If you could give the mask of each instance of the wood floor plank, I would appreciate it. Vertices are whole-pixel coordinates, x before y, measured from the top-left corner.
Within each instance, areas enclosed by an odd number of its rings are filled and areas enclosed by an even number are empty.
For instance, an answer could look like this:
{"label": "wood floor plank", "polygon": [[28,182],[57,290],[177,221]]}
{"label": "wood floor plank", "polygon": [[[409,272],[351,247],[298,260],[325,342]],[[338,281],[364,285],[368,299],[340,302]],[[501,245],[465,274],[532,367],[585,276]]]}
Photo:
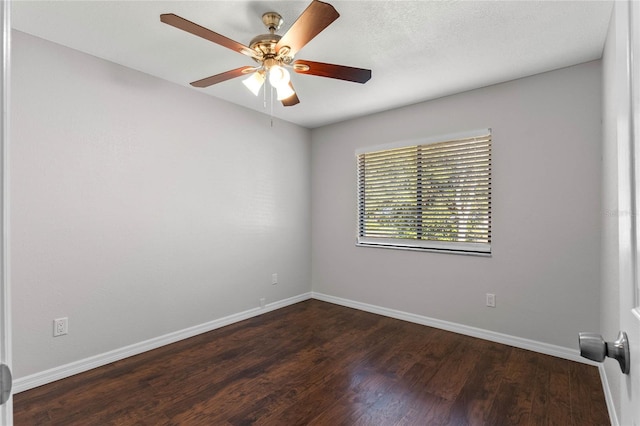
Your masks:
{"label": "wood floor plank", "polygon": [[[453,401],[445,399],[437,395],[432,394],[425,385],[434,375],[434,372],[440,370],[437,366],[434,368],[433,364],[417,362],[405,373],[400,382],[405,390],[404,412],[395,423],[403,425],[434,424],[442,424],[446,423],[447,418],[442,418],[443,414],[443,410],[452,405]],[[438,352],[446,353],[445,349],[439,347]],[[430,357],[426,360],[433,360]]]}
{"label": "wood floor plank", "polygon": [[604,398],[602,387],[600,385],[600,379],[599,374],[596,368],[573,362],[568,362],[571,390],[570,395],[571,417],[573,425],[582,425],[586,424],[595,425],[608,425],[610,423],[606,406],[600,403]]}
{"label": "wood floor plank", "polygon": [[[217,399],[217,404],[213,405],[204,403],[202,407],[193,407],[188,411],[198,411],[207,415],[213,420],[228,415],[234,421],[242,423],[251,419],[246,417],[257,417],[261,408],[265,408],[265,400],[270,403],[267,408],[271,411],[277,411],[287,400],[280,397],[283,393],[275,394],[268,394],[271,390],[284,388],[289,389],[302,389],[315,381],[309,378],[309,372],[318,371],[317,379],[322,380],[329,368],[336,368],[332,364],[348,362],[351,358],[355,364],[360,362],[361,354],[353,344],[356,333],[360,335],[360,339],[364,341],[369,334],[384,336],[386,334],[380,334],[379,324],[372,322],[372,317],[368,316],[364,319],[367,327],[361,331],[356,327],[333,338],[331,342],[332,346],[337,342],[338,352],[327,357],[326,353],[329,349],[325,347],[316,340],[309,348],[305,346],[298,348],[289,341],[286,350],[281,350],[274,354],[277,358],[265,370],[261,376],[238,382],[235,386],[227,387],[225,395]],[[240,413],[233,413],[234,409],[239,406],[243,407]],[[320,350],[320,359],[315,359],[315,354]],[[367,346],[363,344],[360,351],[366,351]],[[180,421],[181,417],[172,416],[175,420]],[[250,399],[244,400],[245,395],[249,395]],[[357,325],[363,322],[357,321]],[[312,335],[314,330],[310,329]]]}
{"label": "wood floor plank", "polygon": [[308,423],[310,425],[342,425],[373,424],[381,420],[375,416],[372,423],[369,419],[375,410],[373,405],[386,394],[388,389],[393,385],[393,381],[386,376],[367,371],[356,384],[352,384],[346,392],[331,405]]}
{"label": "wood floor plank", "polygon": [[488,417],[487,423],[493,425],[503,425],[507,426],[524,425],[528,424],[529,416],[531,411],[532,399],[532,390],[531,385],[534,381],[538,360],[538,354],[517,348],[513,348],[507,361],[506,368],[495,398],[492,404]]}
{"label": "wood floor plank", "polygon": [[534,397],[533,395],[529,424],[534,425],[562,424],[567,425],[571,424],[570,405],[570,379],[568,362],[549,356],[540,356],[533,389]]}
{"label": "wood floor plank", "polygon": [[411,391],[406,387],[404,383],[397,382],[389,387],[385,391],[380,393],[380,397],[372,404],[368,406],[366,411],[360,416],[354,424],[356,426],[368,426],[374,424],[392,425],[399,419],[403,417],[408,410],[407,408],[413,399]]}
{"label": "wood floor plank", "polygon": [[450,346],[445,358],[441,361],[436,373],[426,382],[425,386],[427,391],[444,399],[452,401],[456,399],[467,379],[475,367],[478,357],[478,347],[479,341],[475,339],[458,339],[457,344]]}
{"label": "wood floor plank", "polygon": [[477,347],[478,355],[478,360],[474,368],[470,373],[451,409],[450,425],[481,425],[488,424],[488,416],[499,389],[511,351],[508,347],[496,343],[485,341],[478,341]]}
{"label": "wood floor plank", "polygon": [[14,395],[14,419],[16,425],[307,425],[474,425],[561,424],[600,425],[609,422],[597,368],[515,348],[314,300],[310,300],[281,309],[25,392]]}

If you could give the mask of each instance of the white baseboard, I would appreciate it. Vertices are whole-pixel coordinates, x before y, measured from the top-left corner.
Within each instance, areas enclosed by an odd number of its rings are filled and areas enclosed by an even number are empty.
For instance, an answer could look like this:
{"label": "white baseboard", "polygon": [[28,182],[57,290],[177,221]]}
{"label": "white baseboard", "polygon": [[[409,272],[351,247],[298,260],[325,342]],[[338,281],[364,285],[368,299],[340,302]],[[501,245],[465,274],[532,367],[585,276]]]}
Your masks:
{"label": "white baseboard", "polygon": [[598,364],[598,368],[604,393],[606,403],[610,420],[612,426],[620,426],[620,425],[614,403],[605,368],[603,363]]}
{"label": "white baseboard", "polygon": [[569,360],[596,366],[599,364],[580,357],[578,349],[573,349],[513,336],[478,328],[401,311],[355,301],[328,295],[316,292],[312,292],[312,298],[368,312],[419,324],[424,325],[490,341],[537,352]]}
{"label": "white baseboard", "polygon": [[105,365],[173,343],[244,320],[278,309],[312,298],[310,292],[268,304],[263,308],[255,308],[221,318],[202,324],[178,331],[91,357],[27,376],[15,379],[13,385],[13,394],[18,393]]}
{"label": "white baseboard", "polygon": [[[268,304],[263,308],[255,308],[202,324],[118,349],[27,376],[15,379],[14,384],[14,393],[18,393],[80,373],[188,338],[303,301],[311,298],[368,312],[466,335],[583,363],[602,366],[580,357],[578,350],[549,344],[437,319],[319,293],[310,292]],[[611,396],[603,369],[600,370],[608,406],[612,414]]]}

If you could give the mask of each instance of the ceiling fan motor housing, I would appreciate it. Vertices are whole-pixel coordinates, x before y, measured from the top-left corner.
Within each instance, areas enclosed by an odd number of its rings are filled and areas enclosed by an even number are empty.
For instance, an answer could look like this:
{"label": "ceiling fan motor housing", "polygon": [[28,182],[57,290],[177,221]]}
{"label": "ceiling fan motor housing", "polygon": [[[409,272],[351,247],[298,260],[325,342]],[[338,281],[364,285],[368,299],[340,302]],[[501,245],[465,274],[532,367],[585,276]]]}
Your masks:
{"label": "ceiling fan motor housing", "polygon": [[262,20],[267,29],[272,33],[278,30],[282,25],[284,21],[280,14],[273,12],[267,12],[262,15]]}
{"label": "ceiling fan motor housing", "polygon": [[262,60],[254,58],[257,62],[265,64],[269,68],[269,59],[274,59],[279,64],[290,64],[294,58],[288,54],[291,50],[286,46],[282,46],[276,53],[276,46],[282,36],[274,33],[282,26],[284,21],[280,14],[273,12],[268,12],[262,15],[262,21],[269,31],[269,34],[262,34],[257,36],[252,39],[249,45],[250,48],[262,54]]}
{"label": "ceiling fan motor housing", "polygon": [[265,57],[274,57],[277,55],[275,49],[277,42],[280,40],[281,36],[276,34],[262,34],[257,36],[252,39],[249,45],[250,48],[260,53]]}

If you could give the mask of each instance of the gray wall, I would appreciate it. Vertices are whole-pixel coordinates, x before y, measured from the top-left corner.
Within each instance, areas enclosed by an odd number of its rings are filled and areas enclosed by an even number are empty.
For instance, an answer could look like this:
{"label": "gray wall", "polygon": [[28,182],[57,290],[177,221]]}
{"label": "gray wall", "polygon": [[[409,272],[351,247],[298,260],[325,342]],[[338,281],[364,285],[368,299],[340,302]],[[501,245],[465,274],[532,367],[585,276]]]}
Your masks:
{"label": "gray wall", "polygon": [[[601,62],[596,61],[312,130],[312,286],[316,292],[569,348],[577,348],[577,332],[599,327],[601,192]],[[492,258],[374,248],[356,247],[356,167],[354,151],[358,148],[396,141],[484,128],[493,128],[493,205],[492,240],[493,254]],[[496,293],[497,308],[485,307],[486,292]]]}
{"label": "gray wall", "polygon": [[[310,131],[278,120],[271,129],[268,117],[161,80],[19,32],[13,32],[13,45],[10,183],[11,228],[10,267],[12,288],[15,377],[21,377],[253,308],[265,297],[268,303],[310,291]],[[70,331],[66,337],[52,338],[52,319],[69,316]],[[279,273],[279,285],[271,286],[271,273]]]}
{"label": "gray wall", "polygon": [[[261,296],[272,302],[313,291],[574,349],[578,331],[599,329],[599,303],[601,200],[601,63],[597,61],[309,131],[278,120],[272,129],[266,116],[21,33],[14,32],[10,181],[11,225],[10,270],[13,294],[15,375],[22,377],[256,307]],[[493,127],[493,254],[492,258],[355,247],[355,149],[387,142],[475,129]],[[70,319],[70,335],[52,338],[52,319],[64,316]],[[495,310],[484,306],[487,291],[498,295]],[[279,273],[280,284],[270,285],[272,272]]]}

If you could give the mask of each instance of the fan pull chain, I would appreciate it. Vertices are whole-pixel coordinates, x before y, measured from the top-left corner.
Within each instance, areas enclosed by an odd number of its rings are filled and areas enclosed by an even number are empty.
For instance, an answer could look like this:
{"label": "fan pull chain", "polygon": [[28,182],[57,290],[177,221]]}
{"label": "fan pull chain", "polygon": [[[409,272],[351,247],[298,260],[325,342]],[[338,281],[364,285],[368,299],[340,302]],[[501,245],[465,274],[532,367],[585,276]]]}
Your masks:
{"label": "fan pull chain", "polygon": [[273,104],[274,92],[273,87],[274,86],[270,85],[270,102],[271,106],[270,111],[270,124],[273,129]]}
{"label": "fan pull chain", "polygon": [[263,107],[266,111],[267,107],[267,87],[265,83],[263,93]]}

